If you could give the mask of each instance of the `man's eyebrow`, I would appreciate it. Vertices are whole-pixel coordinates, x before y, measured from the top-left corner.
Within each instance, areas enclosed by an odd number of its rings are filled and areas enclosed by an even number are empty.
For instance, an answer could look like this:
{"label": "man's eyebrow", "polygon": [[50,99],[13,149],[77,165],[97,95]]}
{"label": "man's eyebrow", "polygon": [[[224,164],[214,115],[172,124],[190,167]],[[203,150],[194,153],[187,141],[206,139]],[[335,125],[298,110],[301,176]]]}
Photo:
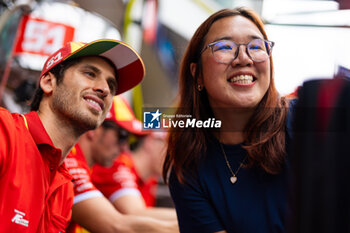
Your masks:
{"label": "man's eyebrow", "polygon": [[116,88],[118,88],[118,84],[117,77],[109,77],[108,80],[108,82],[113,84],[113,86],[114,84]]}
{"label": "man's eyebrow", "polygon": [[89,64],[85,64],[84,66],[83,64],[83,68],[87,68],[92,70],[97,73],[101,73],[101,70],[98,68],[94,66]]}
{"label": "man's eyebrow", "polygon": [[[103,73],[102,72],[100,69],[93,65],[87,64],[85,64],[81,67],[85,69],[90,69],[96,73],[99,74]],[[118,77],[116,72],[115,76],[112,76],[108,78],[108,82],[113,82],[111,83],[115,84],[116,88],[118,87],[118,83],[117,81]]]}

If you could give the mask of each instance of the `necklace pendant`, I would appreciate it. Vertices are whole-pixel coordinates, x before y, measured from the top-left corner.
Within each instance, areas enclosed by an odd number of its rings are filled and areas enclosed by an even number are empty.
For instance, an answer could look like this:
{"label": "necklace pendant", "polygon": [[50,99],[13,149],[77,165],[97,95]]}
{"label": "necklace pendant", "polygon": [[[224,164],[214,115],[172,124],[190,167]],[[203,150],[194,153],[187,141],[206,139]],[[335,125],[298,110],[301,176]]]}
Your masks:
{"label": "necklace pendant", "polygon": [[230,176],[230,180],[232,184],[236,183],[237,179],[237,177],[236,176],[232,176],[231,178]]}

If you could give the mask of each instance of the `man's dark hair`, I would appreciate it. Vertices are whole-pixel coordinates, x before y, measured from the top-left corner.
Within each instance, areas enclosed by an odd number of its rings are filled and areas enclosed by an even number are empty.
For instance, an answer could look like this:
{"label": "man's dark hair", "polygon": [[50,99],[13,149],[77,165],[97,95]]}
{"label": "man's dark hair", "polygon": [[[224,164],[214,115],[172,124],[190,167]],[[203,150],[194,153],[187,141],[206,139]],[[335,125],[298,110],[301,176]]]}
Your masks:
{"label": "man's dark hair", "polygon": [[[72,66],[80,62],[82,58],[81,57],[77,57],[79,58],[72,59],[65,61],[64,61],[52,68],[49,72],[50,72],[56,77],[57,83],[58,84],[60,84],[62,82],[64,75],[65,71]],[[44,93],[40,86],[40,84],[38,84],[38,86],[34,94],[32,101],[30,105],[30,110],[32,111],[36,111],[39,109],[40,103],[42,99]]]}
{"label": "man's dark hair", "polygon": [[118,140],[121,144],[129,139],[129,132],[124,129],[121,127],[115,122],[111,120],[105,120],[102,124],[101,126],[105,129],[112,129],[116,130],[116,131],[118,135]]}
{"label": "man's dark hair", "polygon": [[106,129],[112,129],[119,130],[120,128],[120,126],[118,124],[111,120],[105,120],[102,124],[101,126]]}

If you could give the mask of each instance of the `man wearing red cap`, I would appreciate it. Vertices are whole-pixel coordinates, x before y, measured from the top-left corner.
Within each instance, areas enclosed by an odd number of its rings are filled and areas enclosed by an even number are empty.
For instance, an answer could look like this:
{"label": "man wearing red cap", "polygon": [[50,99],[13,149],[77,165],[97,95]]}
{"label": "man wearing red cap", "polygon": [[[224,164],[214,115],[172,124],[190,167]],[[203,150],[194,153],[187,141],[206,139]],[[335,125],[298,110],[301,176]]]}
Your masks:
{"label": "man wearing red cap", "polygon": [[[173,221],[163,221],[152,218],[140,217],[124,215],[117,211],[113,206],[94,185],[91,180],[90,172],[91,168],[94,164],[99,164],[105,166],[111,166],[115,157],[120,153],[122,138],[120,128],[115,117],[115,110],[124,112],[124,116],[129,117],[125,114],[130,114],[131,109],[128,109],[121,97],[117,96],[113,98],[113,105],[106,119],[100,127],[95,130],[89,131],[81,136],[78,142],[66,159],[65,164],[70,173],[74,178],[74,203],[73,208],[72,223],[67,230],[67,232],[74,233],[83,232],[82,226],[91,232],[99,232],[103,233],[114,232],[165,232],[178,232],[175,211]],[[124,126],[130,122],[120,123]],[[121,103],[115,108],[118,102]]]}
{"label": "man wearing red cap", "polygon": [[158,132],[154,132],[142,137],[137,143],[137,148],[132,151],[123,151],[115,160],[112,166],[108,167],[97,165],[93,166],[92,177],[92,181],[97,188],[111,201],[117,210],[124,214],[128,214],[153,217],[158,219],[176,221],[176,214],[174,209],[170,208],[155,207],[155,198],[158,178],[160,177],[163,159],[166,151],[166,139]]}
{"label": "man wearing red cap", "polygon": [[142,123],[136,119],[131,109],[126,101],[121,98],[116,97],[111,110],[111,117],[107,118],[115,121],[119,126],[131,133],[138,136],[137,143],[134,143],[134,150],[130,151],[128,148],[124,149],[120,155],[115,160],[112,166],[102,166],[98,163],[94,165],[92,173],[92,181],[97,188],[108,198],[121,213],[153,217],[159,219],[175,221],[176,217],[175,209],[169,208],[165,208],[155,207],[155,200],[157,184],[157,180],[161,175],[162,166],[166,151],[166,132],[145,132],[142,128]]}
{"label": "man wearing red cap", "polygon": [[119,41],[111,40],[99,40],[87,44],[81,43],[69,43],[49,57],[45,63],[41,74],[38,88],[31,106],[32,111],[24,115],[11,113],[0,107],[0,182],[0,215],[1,223],[0,232],[64,232],[70,220],[73,200],[72,178],[67,171],[63,162],[66,156],[82,134],[89,130],[97,128],[104,120],[112,102],[113,95],[121,93],[137,85],[142,79],[144,75],[144,66],[140,57],[127,45]]}

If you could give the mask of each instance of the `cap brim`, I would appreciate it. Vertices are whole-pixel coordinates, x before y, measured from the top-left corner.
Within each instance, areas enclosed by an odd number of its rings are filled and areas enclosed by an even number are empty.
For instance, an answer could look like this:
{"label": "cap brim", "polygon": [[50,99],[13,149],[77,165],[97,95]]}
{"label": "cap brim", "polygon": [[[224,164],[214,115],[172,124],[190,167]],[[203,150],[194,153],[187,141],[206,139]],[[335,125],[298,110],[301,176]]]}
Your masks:
{"label": "cap brim", "polygon": [[136,51],[128,45],[120,41],[114,40],[104,39],[100,39],[87,44],[75,51],[69,56],[64,59],[65,60],[85,56],[92,56],[96,55],[104,57],[110,60],[115,66],[118,73],[118,88],[116,94],[120,94],[134,87],[141,82],[145,74],[145,67],[143,62],[141,58]]}

